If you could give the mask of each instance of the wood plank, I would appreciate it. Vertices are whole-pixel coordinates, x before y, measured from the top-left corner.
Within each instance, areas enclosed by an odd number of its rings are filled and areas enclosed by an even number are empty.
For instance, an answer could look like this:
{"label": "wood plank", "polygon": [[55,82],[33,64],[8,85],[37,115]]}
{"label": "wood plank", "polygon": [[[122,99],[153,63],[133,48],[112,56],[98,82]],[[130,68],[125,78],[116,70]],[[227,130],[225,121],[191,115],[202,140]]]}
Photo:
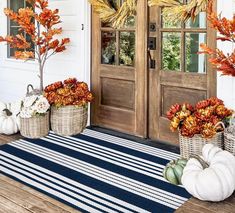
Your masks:
{"label": "wood plank", "polygon": [[26,209],[32,212],[39,212],[58,213],[69,213],[69,211],[67,211],[53,204],[47,200],[39,198],[24,190],[15,186],[14,182],[13,181],[13,185],[5,181],[0,178],[0,196],[4,197],[9,200]]}
{"label": "wood plank", "polygon": [[5,143],[11,142],[15,140],[17,140],[23,137],[18,133],[19,134],[16,134],[9,136],[8,135],[0,134],[0,145],[7,144]]}
{"label": "wood plank", "polygon": [[193,198],[190,200],[189,201],[190,204],[198,205],[199,206],[205,208],[214,212],[218,212],[231,213],[232,211],[235,207],[235,195],[232,195],[231,197],[222,202],[203,202],[195,198]]}
{"label": "wood plank", "polygon": [[135,135],[146,138],[148,133],[147,131],[148,119],[147,115],[148,111],[148,84],[148,57],[147,53],[148,47],[148,1],[137,1],[137,11],[136,24],[137,22],[136,31],[136,117],[135,122],[136,128]]}
{"label": "wood plank", "polygon": [[122,67],[122,69],[118,68],[120,67],[114,66],[100,65],[100,77],[113,78],[124,80],[136,81],[135,80],[135,69],[131,68]]}
{"label": "wood plank", "polygon": [[162,71],[161,70],[160,76],[160,80],[162,85],[177,86],[179,86],[185,88],[189,88],[201,90],[206,90],[207,86],[207,78],[205,74],[190,73],[182,72],[181,72]]}
{"label": "wood plank", "polygon": [[215,212],[210,210],[210,209],[205,208],[199,205],[197,205],[193,203],[192,203],[189,201],[187,201],[184,205],[175,211],[175,213],[215,213]]}
{"label": "wood plank", "polygon": [[[20,183],[5,176],[1,174],[0,175],[0,182],[3,181],[7,184],[14,186],[16,189],[22,190],[29,194],[30,196],[34,197],[33,202],[35,202],[35,203],[44,201],[45,202],[49,202],[51,206],[56,206],[62,210],[61,212],[68,212],[75,213],[79,213],[79,211],[54,199],[46,195],[31,188]],[[19,134],[8,136],[0,134],[0,145],[2,145],[19,139],[23,137]],[[4,208],[0,206],[0,210],[3,210],[3,213],[8,213]],[[1,189],[0,194],[4,192]],[[13,212],[17,213],[19,212],[15,211]],[[10,211],[9,209],[9,213],[11,213]],[[20,194],[21,193],[17,194],[20,195]],[[40,200],[42,201],[37,201]]]}
{"label": "wood plank", "polygon": [[35,196],[35,202],[37,202],[37,199],[41,199],[51,203],[52,204],[59,207],[65,211],[65,212],[78,213],[79,213],[79,211],[73,208],[58,201],[46,195],[31,188],[22,184],[22,183],[16,181],[9,178],[5,176],[0,174],[0,179],[4,181],[8,184],[12,185],[29,193],[33,196]]}
{"label": "wood plank", "polygon": [[28,210],[20,206],[13,202],[2,196],[0,196],[0,208],[2,212],[7,213],[32,213],[32,211],[28,211]]}
{"label": "wood plank", "polygon": [[135,111],[135,81],[121,80],[107,78],[103,78],[102,76],[101,81],[101,104],[104,105],[114,107],[121,109],[125,109]]}

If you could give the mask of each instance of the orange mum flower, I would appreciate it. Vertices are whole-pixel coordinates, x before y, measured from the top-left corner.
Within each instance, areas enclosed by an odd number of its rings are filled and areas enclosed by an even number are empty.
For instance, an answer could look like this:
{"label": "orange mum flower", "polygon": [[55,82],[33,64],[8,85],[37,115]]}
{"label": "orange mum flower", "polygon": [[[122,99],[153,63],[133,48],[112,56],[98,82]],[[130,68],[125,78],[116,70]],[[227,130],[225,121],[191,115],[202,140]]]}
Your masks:
{"label": "orange mum flower", "polygon": [[86,83],[82,82],[78,82],[76,78],[70,78],[63,81],[65,82],[63,83],[60,81],[50,85],[45,88],[44,93],[45,96],[48,100],[51,105],[54,105],[58,107],[63,106],[72,105],[83,106],[87,105],[87,103],[92,101],[93,100],[93,96],[91,92],[89,91],[88,86]]}

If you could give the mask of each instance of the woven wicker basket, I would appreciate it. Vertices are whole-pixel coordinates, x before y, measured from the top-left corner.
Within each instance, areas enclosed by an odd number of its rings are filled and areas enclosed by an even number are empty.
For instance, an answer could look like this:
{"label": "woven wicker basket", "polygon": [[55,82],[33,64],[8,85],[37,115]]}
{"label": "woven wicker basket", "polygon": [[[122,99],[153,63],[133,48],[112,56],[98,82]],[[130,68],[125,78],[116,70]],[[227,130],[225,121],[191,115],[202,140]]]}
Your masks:
{"label": "woven wicker basket", "polygon": [[202,153],[202,149],[205,144],[210,143],[215,145],[219,147],[219,148],[223,148],[223,132],[218,132],[213,138],[209,139],[202,138],[201,135],[195,135],[195,136],[191,138],[185,137],[180,134],[179,133],[180,149],[180,153],[181,157],[188,159],[192,154],[201,155]]}
{"label": "woven wicker basket", "polygon": [[235,124],[233,122],[235,118],[235,114],[233,114],[230,120],[230,124],[228,128],[225,130],[224,135],[224,140],[225,150],[230,152],[231,153],[235,156]]}
{"label": "woven wicker basket", "polygon": [[235,156],[235,125],[231,126],[225,130],[224,134],[224,138],[225,150],[230,152],[231,153]]}
{"label": "woven wicker basket", "polygon": [[40,138],[45,136],[48,135],[49,129],[49,112],[44,116],[40,116],[29,118],[20,118],[20,131],[21,135],[27,138]]}
{"label": "woven wicker basket", "polygon": [[55,133],[60,135],[67,136],[75,135],[80,133],[86,128],[87,122],[88,112],[87,107],[67,106],[57,108],[54,106],[52,106],[51,111],[51,128]]}

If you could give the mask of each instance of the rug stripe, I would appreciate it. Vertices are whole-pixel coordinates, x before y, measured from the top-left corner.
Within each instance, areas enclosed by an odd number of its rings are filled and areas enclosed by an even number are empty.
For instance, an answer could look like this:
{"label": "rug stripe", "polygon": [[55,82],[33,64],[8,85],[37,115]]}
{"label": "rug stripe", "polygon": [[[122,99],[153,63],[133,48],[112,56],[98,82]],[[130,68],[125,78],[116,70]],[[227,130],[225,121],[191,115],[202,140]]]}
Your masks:
{"label": "rug stripe", "polygon": [[[36,148],[38,149],[39,153],[43,150],[50,156],[52,152],[57,157],[59,156],[63,158],[63,159],[65,158],[68,162],[68,158],[72,163],[77,162],[78,162],[78,166],[85,166],[87,168],[94,168],[96,170],[101,170],[101,167],[98,167],[83,161],[76,159],[78,158],[73,158],[69,156],[63,155],[62,154],[63,151],[65,151],[64,149],[59,152],[52,151],[46,148],[47,144],[43,142],[38,144],[43,144],[44,147],[38,146],[40,145],[33,144],[29,142],[25,141],[26,142],[22,141],[23,142],[19,142],[18,145],[25,146],[30,147],[34,150]],[[171,186],[169,187],[173,188],[175,187],[168,183],[167,184],[163,186]],[[109,173],[109,171],[103,169],[104,173]],[[126,171],[125,176],[126,178],[128,173]],[[111,173],[111,175],[115,175],[115,173]],[[177,190],[179,190],[179,187],[176,187]],[[16,143],[12,143],[13,146]],[[175,190],[174,192],[174,197],[175,195]],[[69,151],[71,155],[72,156],[71,152]],[[111,165],[112,167],[114,166],[112,165]],[[129,176],[132,177],[132,175]],[[153,180],[155,180],[154,178]],[[33,154],[33,151],[32,152]],[[139,177],[139,174],[138,175]],[[164,180],[165,182],[165,179]]]}
{"label": "rug stripe", "polygon": [[[61,146],[78,151],[84,150],[87,155],[91,154],[96,157],[100,156],[109,159],[113,160],[117,162],[137,168],[157,175],[162,176],[163,169],[157,168],[158,165],[160,168],[160,164],[153,166],[152,166],[147,163],[142,163],[140,158],[135,158],[130,155],[125,155],[120,152],[118,152],[114,150],[108,149],[104,149],[103,147],[99,147],[95,144],[89,144],[89,145],[81,143],[77,143],[73,141],[67,139],[59,138],[48,137],[42,139],[44,140]],[[85,142],[81,140],[80,140],[80,142]],[[96,148],[94,147],[98,147],[99,148]],[[52,139],[54,140],[50,140],[50,139]]]}
{"label": "rug stripe", "polygon": [[[99,139],[107,141],[111,143],[117,144],[122,146],[125,147],[131,148],[136,150],[141,151],[148,154],[159,157],[160,156],[165,159],[172,160],[180,157],[180,155],[175,153],[171,152],[161,149],[143,144],[142,144],[125,139],[113,136],[103,133],[88,129],[87,129],[81,134],[86,135]],[[75,136],[78,137],[80,136]]]}
{"label": "rug stripe", "polygon": [[[78,205],[78,201],[77,200],[70,197],[66,195],[65,194],[64,192],[60,192],[49,187],[45,186],[46,185],[33,180],[33,178],[29,178],[25,176],[20,174],[19,172],[15,172],[15,171],[6,167],[0,166],[0,170],[3,172],[12,176],[15,177],[17,176],[17,178],[24,182],[28,183],[28,184],[39,188],[51,194],[58,195],[56,196],[60,197],[66,201],[76,206]],[[94,212],[101,213],[101,211],[97,211],[97,209],[95,209],[83,204],[84,203],[79,203],[80,208],[85,210],[88,212]],[[1,164],[2,166],[2,163]]]}
{"label": "rug stripe", "polygon": [[[48,146],[48,144],[42,141],[42,143],[34,144],[31,143],[26,141],[21,141],[17,143],[19,144],[17,145],[26,146],[27,143],[27,147],[31,147],[32,150],[35,150],[35,146],[39,151],[39,155],[42,150],[43,150],[50,156],[51,156],[53,152],[56,158],[57,157],[59,156],[63,158],[63,160],[66,159],[64,160],[70,159],[72,163],[77,162],[78,162],[80,166],[84,166],[87,168],[93,168],[96,170],[101,170],[101,168],[80,160],[79,162],[76,155],[75,158],[70,157],[72,156],[72,154],[70,150],[67,151],[71,154],[71,156],[67,156],[63,154],[63,155],[61,154],[65,151],[64,147],[63,149],[60,149],[56,152],[44,147],[49,147]],[[125,177],[126,177],[129,175],[131,177],[133,176],[128,174],[131,172],[127,170],[127,171],[124,172]],[[163,186],[169,186],[171,189],[175,187],[167,183],[167,184]],[[110,171],[106,170],[102,170],[103,172],[107,174]],[[179,187],[176,187],[177,190],[179,190]],[[13,143],[11,144],[13,145],[17,142]],[[113,176],[116,173],[112,173]],[[43,147],[38,146],[40,145],[43,146]],[[119,167],[117,171],[120,169]],[[112,165],[111,165],[112,167],[114,166]],[[139,174],[138,176],[140,176]],[[154,178],[153,180],[155,180]],[[160,183],[159,185],[161,185]],[[33,154],[33,151],[32,152]],[[165,179],[164,180],[165,182]],[[175,194],[175,191],[174,192]]]}
{"label": "rug stripe", "polygon": [[152,162],[148,160],[143,159],[132,155],[123,153],[124,152],[117,151],[113,149],[104,147],[105,146],[98,145],[94,143],[90,142],[77,138],[69,137],[65,137],[53,135],[50,135],[46,138],[57,139],[63,143],[64,141],[69,142],[69,144],[76,146],[74,147],[82,146],[86,147],[93,150],[93,149],[96,150],[100,151],[101,150],[105,150],[105,153],[109,153],[109,154],[113,153],[113,155],[121,159],[139,164],[150,168],[154,170],[157,170],[162,172],[164,167],[163,165]]}
{"label": "rug stripe", "polygon": [[163,169],[166,163],[173,159],[178,158],[178,154],[125,139],[94,131],[87,128],[83,133],[74,137],[70,137],[58,136],[52,132],[46,137],[37,140],[29,139],[19,140],[0,147],[0,172],[55,198],[78,209],[83,212],[124,212],[128,213],[141,212],[158,212],[171,213],[185,202],[190,196],[183,187],[172,185],[165,180],[162,175]]}
{"label": "rug stripe", "polygon": [[[107,158],[102,156],[102,155],[93,154],[91,151],[87,150],[80,149],[74,148],[74,147],[59,143],[55,141],[53,141],[54,144],[70,149],[74,151],[79,151],[81,153],[91,156],[100,160],[105,161],[112,164],[128,169],[129,169],[136,172],[146,175],[153,178],[156,178],[163,181],[168,182],[161,176],[163,175],[154,174],[151,172],[146,171],[133,166],[127,165],[126,165],[124,161],[124,163],[117,161],[114,160],[107,157]],[[18,142],[19,144],[23,142],[23,143],[27,143],[27,141],[21,140],[22,141]],[[45,140],[47,139],[42,139]]]}
{"label": "rug stripe", "polygon": [[[59,153],[45,149],[45,148],[35,145],[31,144],[26,141],[22,141],[16,145],[17,148],[23,148],[23,150],[26,150],[39,156],[44,157],[47,159],[54,159],[55,162],[59,163],[64,166],[69,166],[67,165],[75,166],[73,167],[78,169],[76,170],[81,172],[81,162],[80,162],[76,159],[69,157],[69,158]],[[104,180],[111,181],[107,183],[114,182],[111,184],[117,184],[120,182],[126,182],[123,180],[128,178],[126,178],[114,173],[112,173],[109,175],[107,170],[102,170],[99,168],[88,164],[84,167],[83,168],[85,173],[83,174],[90,175],[100,175],[100,178]],[[147,191],[142,191],[136,190],[141,186],[142,182],[138,182],[132,187],[130,186],[132,186],[131,182],[127,182],[127,183],[122,185],[133,190],[135,190],[139,193],[147,194],[147,196],[152,196],[155,192],[156,188],[152,188],[154,189],[149,193],[145,192]],[[145,185],[144,185],[142,189],[143,190],[147,187],[149,186]],[[179,199],[182,199],[183,201],[187,200],[179,196]],[[172,193],[172,197],[176,197],[176,195]],[[78,161],[78,168],[75,164],[75,162],[77,163]],[[15,142],[10,145],[14,146]],[[164,192],[162,190],[160,194]],[[169,201],[167,202],[171,203],[173,202]],[[133,180],[128,180],[133,182]],[[24,142],[25,144],[21,143]]]}
{"label": "rug stripe", "polygon": [[[142,205],[144,206],[145,204],[145,208],[148,209],[149,205],[148,199],[145,199],[145,202],[141,203],[138,203],[137,200],[139,199],[136,199],[137,197],[132,200],[135,201],[136,201],[138,205]],[[161,205],[160,204],[156,206],[157,202],[156,204],[155,202],[155,207],[156,207],[158,208],[163,210],[160,212],[169,212],[169,209],[166,209],[167,206]],[[103,180],[99,178],[97,178],[97,175],[94,175],[93,177],[101,181]],[[135,195],[133,194],[134,195],[130,194],[125,196],[129,197],[127,198],[130,199],[130,195],[131,196]],[[126,188],[124,187],[121,189],[125,190]],[[35,159],[35,161],[39,160],[42,161],[39,159]],[[49,164],[50,163],[49,161],[45,164]],[[118,195],[121,192],[117,192]],[[24,155],[24,156],[28,153],[22,155]],[[97,187],[95,186],[97,185],[93,186],[93,187]],[[56,170],[59,171],[59,170],[60,169]],[[72,172],[71,170],[70,174]],[[143,197],[142,197],[143,199],[145,198]],[[13,152],[14,154],[14,149]],[[72,168],[74,167],[69,167]],[[118,184],[117,185],[118,187]],[[108,191],[109,193],[109,190]],[[141,197],[141,194],[140,195]]]}
{"label": "rug stripe", "polygon": [[[78,190],[78,184],[74,181],[70,179],[64,177],[50,171],[44,169],[40,167],[35,167],[35,165],[21,160],[20,163],[15,162],[20,160],[20,159],[13,156],[7,155],[7,153],[1,152],[0,153],[3,155],[8,157],[9,158],[4,157],[0,157],[0,159],[1,159],[10,164],[13,165],[18,168],[25,170],[50,181],[59,185],[63,187],[71,190],[75,192]],[[106,198],[107,196],[103,193],[97,197],[97,194],[100,194],[100,192],[95,190],[91,188],[87,189],[86,192],[81,192],[81,187],[79,187],[79,194],[86,197],[90,198],[100,203],[106,204],[106,206],[110,206],[120,211],[125,212],[134,212],[123,208],[124,206],[128,204],[125,202],[122,207],[115,205],[112,203],[100,198],[101,197]],[[135,206],[131,205],[130,208],[136,211],[143,211],[144,213],[144,209],[141,209]],[[116,202],[121,202],[120,200],[113,198],[110,199],[112,200],[116,199]],[[94,190],[93,195],[91,193],[87,193],[89,189],[89,191],[93,192]],[[55,176],[58,180],[54,179]],[[72,186],[68,185],[69,182]],[[64,181],[62,183],[61,179],[62,180]],[[88,201],[91,202],[95,202],[93,201]],[[8,159],[11,158],[12,160]],[[8,166],[7,164],[4,165]],[[28,168],[31,167],[32,169]]]}

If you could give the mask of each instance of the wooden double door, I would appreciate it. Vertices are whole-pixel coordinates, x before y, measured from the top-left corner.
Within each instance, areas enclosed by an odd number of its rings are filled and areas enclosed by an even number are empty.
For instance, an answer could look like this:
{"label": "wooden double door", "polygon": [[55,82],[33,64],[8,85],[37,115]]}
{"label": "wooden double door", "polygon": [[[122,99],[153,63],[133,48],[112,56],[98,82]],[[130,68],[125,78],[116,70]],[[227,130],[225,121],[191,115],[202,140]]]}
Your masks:
{"label": "wooden double door", "polygon": [[[95,100],[92,105],[91,116],[91,124],[146,138],[174,143],[178,143],[177,134],[170,133],[169,126],[169,122],[166,117],[166,112],[172,104],[184,102],[189,102],[193,104],[197,101],[208,97],[216,95],[216,74],[207,62],[206,56],[197,54],[199,50],[200,43],[208,43],[211,47],[215,42],[215,33],[208,28],[205,13],[200,14],[195,22],[179,23],[174,24],[167,22],[161,14],[161,8],[157,7],[148,7],[147,0],[137,1],[137,15],[128,19],[125,26],[120,29],[114,29],[108,25],[100,22],[98,15],[93,12],[92,15],[92,90],[95,96]],[[117,0],[117,4],[121,3]]]}

